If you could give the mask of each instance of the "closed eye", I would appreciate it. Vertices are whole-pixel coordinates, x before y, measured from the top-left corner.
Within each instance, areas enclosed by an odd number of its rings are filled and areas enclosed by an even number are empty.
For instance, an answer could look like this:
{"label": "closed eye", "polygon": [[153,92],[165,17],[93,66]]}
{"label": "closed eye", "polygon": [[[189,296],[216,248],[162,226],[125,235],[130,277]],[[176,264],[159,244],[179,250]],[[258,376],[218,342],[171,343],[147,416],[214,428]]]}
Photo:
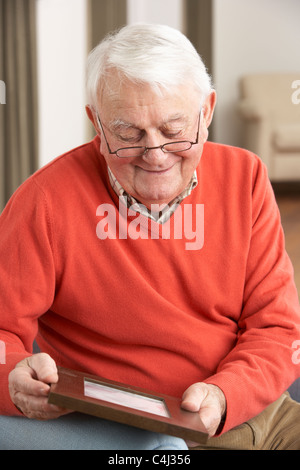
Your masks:
{"label": "closed eye", "polygon": [[144,135],[144,131],[140,131],[134,135],[130,134],[126,135],[127,134],[120,134],[116,133],[115,135],[118,140],[124,143],[133,144],[137,143],[142,139]]}
{"label": "closed eye", "polygon": [[182,139],[186,134],[187,130],[187,126],[183,124],[181,118],[179,123],[176,119],[175,122],[165,123],[167,124],[160,128],[160,130],[161,134],[166,138],[173,140],[174,139]]}
{"label": "closed eye", "polygon": [[175,132],[164,132],[163,135],[167,138],[172,140],[173,139],[177,139],[182,137],[184,133],[183,131],[179,131]]}

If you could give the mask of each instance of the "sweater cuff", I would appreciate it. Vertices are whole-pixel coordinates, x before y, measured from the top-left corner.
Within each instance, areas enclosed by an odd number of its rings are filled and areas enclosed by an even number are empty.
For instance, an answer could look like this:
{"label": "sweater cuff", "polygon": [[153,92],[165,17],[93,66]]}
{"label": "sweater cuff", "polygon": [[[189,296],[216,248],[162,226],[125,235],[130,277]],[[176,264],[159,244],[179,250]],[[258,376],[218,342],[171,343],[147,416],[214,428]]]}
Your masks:
{"label": "sweater cuff", "polygon": [[[225,396],[226,402],[226,413],[222,420],[215,436],[219,436],[238,426],[252,418],[261,412],[264,408],[268,407],[267,396],[262,401],[262,397],[258,396],[257,391],[249,389],[243,382],[238,380],[235,374],[219,372],[203,381],[204,383],[216,385],[221,389]],[[247,397],[247,407],[245,404],[245,397]]]}
{"label": "sweater cuff", "polygon": [[23,353],[10,353],[5,359],[5,363],[0,365],[0,394],[1,398],[0,409],[0,415],[13,416],[24,416],[22,412],[16,407],[12,401],[9,393],[8,382],[8,377],[10,373],[15,367],[18,363],[27,357],[31,356],[31,354],[25,352]]}

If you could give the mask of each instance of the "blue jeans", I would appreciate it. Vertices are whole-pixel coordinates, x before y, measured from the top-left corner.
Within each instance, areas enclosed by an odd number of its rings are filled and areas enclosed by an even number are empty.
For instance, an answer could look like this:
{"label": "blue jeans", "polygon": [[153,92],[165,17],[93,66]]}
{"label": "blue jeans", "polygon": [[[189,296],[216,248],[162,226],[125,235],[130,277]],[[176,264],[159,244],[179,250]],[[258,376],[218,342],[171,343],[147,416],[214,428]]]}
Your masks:
{"label": "blue jeans", "polygon": [[94,417],[78,413],[71,413],[55,420],[43,421],[31,420],[24,417],[14,417],[0,416],[0,450],[163,450],[167,449],[174,450],[187,450],[188,448],[184,440],[170,436],[146,431],[136,428],[111,422]]}

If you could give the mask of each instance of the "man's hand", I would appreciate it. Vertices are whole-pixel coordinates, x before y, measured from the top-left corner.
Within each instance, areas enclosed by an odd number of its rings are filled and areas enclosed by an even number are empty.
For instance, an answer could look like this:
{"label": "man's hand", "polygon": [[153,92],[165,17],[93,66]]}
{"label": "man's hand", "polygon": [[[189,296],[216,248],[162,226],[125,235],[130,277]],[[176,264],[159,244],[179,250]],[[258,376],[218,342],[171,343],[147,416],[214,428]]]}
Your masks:
{"label": "man's hand", "polygon": [[48,396],[50,389],[50,384],[58,382],[58,375],[56,365],[52,358],[47,354],[43,353],[39,353],[25,359],[18,363],[15,368],[9,375],[9,390],[11,398],[16,407],[28,418],[43,420],[53,419],[70,412],[54,405],[48,404]]}
{"label": "man's hand", "polygon": [[192,385],[184,392],[181,405],[183,409],[193,412],[198,412],[201,419],[210,437],[214,436],[217,431],[222,419],[225,415],[226,411],[226,401],[225,396],[221,389],[215,385],[198,382]]}

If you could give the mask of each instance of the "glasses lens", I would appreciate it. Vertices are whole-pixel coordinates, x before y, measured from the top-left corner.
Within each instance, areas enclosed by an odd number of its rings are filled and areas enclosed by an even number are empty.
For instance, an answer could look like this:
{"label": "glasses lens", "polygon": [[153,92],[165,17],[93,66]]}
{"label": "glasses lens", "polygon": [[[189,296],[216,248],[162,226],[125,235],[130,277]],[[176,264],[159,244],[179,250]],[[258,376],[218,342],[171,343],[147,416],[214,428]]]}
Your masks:
{"label": "glasses lens", "polygon": [[[119,149],[116,151],[116,155],[120,158],[131,158],[138,157],[144,155],[147,149],[147,147],[130,147],[128,148],[123,148]],[[165,144],[161,147],[164,152],[169,153],[167,152],[174,153],[178,153],[189,150],[192,146],[192,143],[188,141],[181,141],[179,142],[167,143]]]}
{"label": "glasses lens", "polygon": [[116,155],[120,158],[129,158],[142,156],[145,152],[146,148],[144,147],[132,147],[130,148],[122,148],[118,150],[117,149]]}
{"label": "glasses lens", "polygon": [[163,146],[163,151],[166,152],[171,152],[173,153],[182,152],[190,149],[192,146],[191,142],[187,141],[184,141],[180,142],[168,143]]}

